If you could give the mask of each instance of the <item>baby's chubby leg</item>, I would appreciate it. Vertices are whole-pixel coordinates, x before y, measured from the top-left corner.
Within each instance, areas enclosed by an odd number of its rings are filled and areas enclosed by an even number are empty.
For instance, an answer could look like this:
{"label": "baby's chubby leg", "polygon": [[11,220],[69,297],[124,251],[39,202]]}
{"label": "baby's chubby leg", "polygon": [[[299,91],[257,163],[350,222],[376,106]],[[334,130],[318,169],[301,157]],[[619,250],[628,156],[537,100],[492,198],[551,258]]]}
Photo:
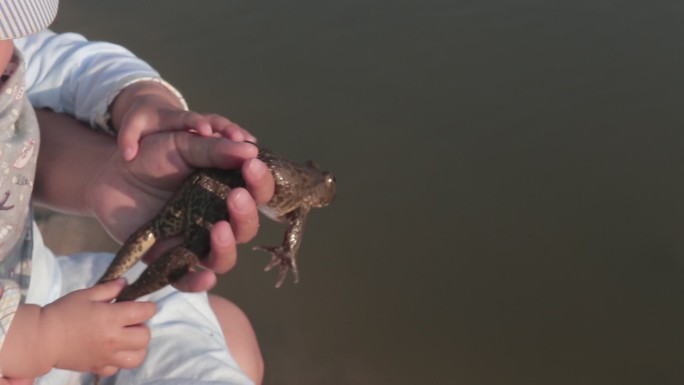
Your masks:
{"label": "baby's chubby leg", "polygon": [[243,311],[236,305],[230,301],[222,297],[215,295],[209,295],[209,304],[219,320],[227,345],[235,360],[244,373],[252,379],[256,385],[260,385],[263,381],[264,369],[264,363],[255,332],[249,320]]}
{"label": "baby's chubby leg", "polygon": [[[148,323],[152,335],[145,362],[138,368],[120,371],[114,378],[104,378],[102,384],[126,384],[137,385],[158,383],[173,384],[220,384],[249,385],[260,381],[261,358],[251,326],[242,312],[233,304],[220,298],[212,299],[217,315],[213,310],[206,293],[182,293],[171,287],[167,287],[141,299],[156,302],[158,312]],[[104,270],[114,255],[106,253],[90,253],[58,258],[63,278],[63,290],[68,291],[93,284]],[[130,282],[144,269],[144,265],[138,264],[126,276]]]}

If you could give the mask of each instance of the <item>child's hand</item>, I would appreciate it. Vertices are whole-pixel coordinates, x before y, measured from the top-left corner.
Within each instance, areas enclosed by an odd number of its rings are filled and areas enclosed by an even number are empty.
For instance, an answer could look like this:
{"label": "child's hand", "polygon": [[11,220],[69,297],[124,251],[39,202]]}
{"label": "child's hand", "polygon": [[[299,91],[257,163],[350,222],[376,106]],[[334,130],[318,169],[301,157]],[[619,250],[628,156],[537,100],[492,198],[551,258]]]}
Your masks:
{"label": "child's hand", "polygon": [[146,355],[146,349],[150,339],[150,330],[143,323],[151,318],[156,312],[156,306],[150,302],[134,302],[110,303],[125,286],[125,280],[121,279],[73,292],[55,302],[44,307],[41,316],[41,334],[56,351],[54,367],[85,372],[93,372],[101,376],[113,375],[119,368],[134,368],[142,363]]}
{"label": "child's hand", "polygon": [[33,385],[35,379],[31,378],[32,379],[24,379],[4,378],[0,378],[0,385]]}
{"label": "child's hand", "polygon": [[159,83],[148,81],[142,81],[129,86],[118,95],[111,107],[112,123],[118,134],[118,142],[125,160],[133,160],[138,152],[138,144],[142,136],[161,131],[180,130],[193,131],[203,136],[222,136],[234,141],[256,141],[255,137],[241,127],[222,116],[214,114],[201,114],[184,110],[183,106],[179,99],[166,88]]}

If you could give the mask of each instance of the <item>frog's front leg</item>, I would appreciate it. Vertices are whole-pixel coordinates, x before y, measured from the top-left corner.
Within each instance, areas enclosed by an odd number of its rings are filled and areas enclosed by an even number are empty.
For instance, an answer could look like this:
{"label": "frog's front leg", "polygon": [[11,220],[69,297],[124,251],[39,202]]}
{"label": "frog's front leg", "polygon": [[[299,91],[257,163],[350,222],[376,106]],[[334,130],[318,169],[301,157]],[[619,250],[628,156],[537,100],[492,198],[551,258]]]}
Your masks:
{"label": "frog's front leg", "polygon": [[276,266],[280,266],[279,276],[275,286],[280,287],[284,281],[289,270],[292,270],[295,283],[298,283],[299,277],[296,260],[296,255],[298,250],[301,245],[304,227],[309,212],[309,208],[300,208],[286,215],[285,219],[287,220],[288,226],[281,246],[257,246],[252,249],[257,250],[266,251],[272,253],[272,259],[265,268],[266,272]]}

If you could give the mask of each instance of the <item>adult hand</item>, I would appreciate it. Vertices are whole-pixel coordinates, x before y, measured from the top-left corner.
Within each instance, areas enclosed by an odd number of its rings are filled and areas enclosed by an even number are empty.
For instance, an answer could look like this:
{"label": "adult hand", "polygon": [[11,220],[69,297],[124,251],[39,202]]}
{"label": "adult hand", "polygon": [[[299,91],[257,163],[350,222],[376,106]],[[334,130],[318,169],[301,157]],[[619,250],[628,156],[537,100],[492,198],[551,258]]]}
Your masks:
{"label": "adult hand", "polygon": [[[122,241],[135,229],[154,216],[165,202],[196,167],[240,168],[247,183],[247,189],[233,189],[227,199],[229,222],[217,222],[211,230],[211,250],[206,266],[215,272],[224,273],[236,263],[236,244],[251,241],[258,229],[258,218],[257,205],[269,201],[273,191],[273,178],[265,164],[256,158],[257,150],[251,143],[233,142],[224,138],[208,138],[180,131],[149,134],[141,141],[139,155],[131,161],[124,161],[120,153],[112,157],[103,171],[92,183],[89,194],[91,207],[96,216],[115,239]],[[186,277],[175,286],[185,290],[203,290],[214,285],[215,276],[206,271],[199,271]]]}
{"label": "adult hand", "polygon": [[[141,141],[138,155],[131,161],[124,160],[115,139],[95,132],[69,116],[41,110],[38,115],[41,128],[42,142],[36,185],[36,195],[39,200],[53,207],[96,217],[113,238],[121,242],[141,225],[153,217],[196,167],[241,168],[246,184],[246,189],[239,188],[232,190],[227,199],[229,222],[216,222],[211,231],[211,252],[204,262],[204,268],[187,275],[174,285],[182,291],[204,291],[214,286],[216,278],[214,274],[227,272],[236,262],[236,244],[251,241],[259,227],[257,206],[271,199],[274,188],[273,178],[266,165],[256,158],[257,150],[253,144],[232,141],[223,137],[205,137],[184,131],[165,131],[145,136]],[[170,247],[166,242],[148,253],[153,257],[159,253],[161,247]]]}

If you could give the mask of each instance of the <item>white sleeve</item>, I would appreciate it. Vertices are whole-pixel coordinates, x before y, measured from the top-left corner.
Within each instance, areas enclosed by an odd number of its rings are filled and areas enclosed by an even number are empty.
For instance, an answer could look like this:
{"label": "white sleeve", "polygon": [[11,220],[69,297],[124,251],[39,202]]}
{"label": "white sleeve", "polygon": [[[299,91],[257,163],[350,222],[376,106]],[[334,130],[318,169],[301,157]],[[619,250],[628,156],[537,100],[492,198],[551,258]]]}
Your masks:
{"label": "white sleeve", "polygon": [[177,90],[162,80],[157,71],[123,47],[112,43],[89,41],[79,34],[71,33],[56,34],[48,29],[39,33],[15,40],[15,47],[23,54],[26,65],[26,87],[29,99],[35,108],[49,108],[55,111],[67,113],[93,126],[108,130],[109,106],[122,89],[135,82],[145,80],[158,81],[176,94],[184,104],[182,97]]}

